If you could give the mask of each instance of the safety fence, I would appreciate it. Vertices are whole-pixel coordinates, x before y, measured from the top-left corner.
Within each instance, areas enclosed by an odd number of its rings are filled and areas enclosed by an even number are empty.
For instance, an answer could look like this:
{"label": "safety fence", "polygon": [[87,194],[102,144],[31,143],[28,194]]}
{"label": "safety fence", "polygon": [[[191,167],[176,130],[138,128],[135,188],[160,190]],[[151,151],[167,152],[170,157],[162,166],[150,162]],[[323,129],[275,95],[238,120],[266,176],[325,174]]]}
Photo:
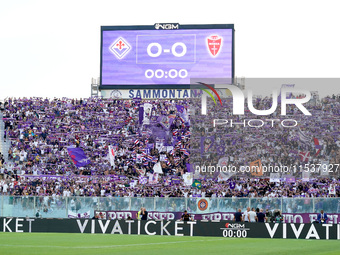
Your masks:
{"label": "safety fence", "polygon": [[[244,211],[247,207],[274,210],[279,210],[283,213],[317,213],[322,209],[328,213],[340,213],[340,198],[233,198],[205,198],[197,197],[193,198],[157,197],[81,197],[40,196],[6,196],[4,195],[0,197],[0,216],[5,217],[36,217],[38,212],[38,217],[49,218],[67,218],[81,216],[93,217],[95,211],[138,211],[141,207],[145,207],[148,211],[167,212],[182,212],[186,210],[190,213],[201,214],[219,212],[234,212],[238,209]],[[202,199],[204,200],[205,205],[202,209]]]}

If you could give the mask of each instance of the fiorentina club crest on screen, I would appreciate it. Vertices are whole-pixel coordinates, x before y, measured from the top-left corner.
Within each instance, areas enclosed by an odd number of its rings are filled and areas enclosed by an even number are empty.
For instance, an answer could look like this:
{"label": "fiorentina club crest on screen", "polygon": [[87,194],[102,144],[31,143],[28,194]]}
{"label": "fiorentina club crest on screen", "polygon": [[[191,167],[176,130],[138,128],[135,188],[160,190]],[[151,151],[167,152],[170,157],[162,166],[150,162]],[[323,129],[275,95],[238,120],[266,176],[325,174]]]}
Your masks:
{"label": "fiorentina club crest on screen", "polygon": [[217,35],[211,35],[211,36],[207,38],[207,45],[210,53],[214,58],[218,54],[221,48],[222,42],[222,37],[221,37]]}
{"label": "fiorentina club crest on screen", "polygon": [[111,45],[109,48],[112,53],[119,59],[122,59],[131,49],[131,47],[124,38],[120,37],[115,41],[115,42],[111,44]]}

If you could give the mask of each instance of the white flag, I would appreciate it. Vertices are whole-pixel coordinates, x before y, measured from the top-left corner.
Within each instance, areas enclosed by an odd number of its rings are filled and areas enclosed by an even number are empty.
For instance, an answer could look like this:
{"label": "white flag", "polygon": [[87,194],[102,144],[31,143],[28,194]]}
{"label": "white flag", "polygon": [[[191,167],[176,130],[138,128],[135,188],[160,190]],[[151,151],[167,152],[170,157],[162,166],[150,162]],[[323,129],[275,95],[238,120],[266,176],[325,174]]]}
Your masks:
{"label": "white flag", "polygon": [[[218,178],[218,179],[223,180],[227,180],[231,178],[235,173],[235,171],[220,171]],[[229,158],[227,157],[222,157],[224,158],[220,158],[218,162],[218,167],[219,165],[222,169],[224,167],[226,170],[228,167]]]}
{"label": "white flag", "polygon": [[278,173],[270,173],[270,182],[280,182],[280,174]]}
{"label": "white flag", "polygon": [[68,218],[90,218],[90,211],[85,212],[81,213],[74,212],[70,210],[68,210]]}
{"label": "white flag", "polygon": [[115,146],[108,146],[109,152],[109,156],[110,164],[111,166],[115,166],[115,162],[116,148]]}
{"label": "white flag", "polygon": [[136,169],[137,173],[142,176],[144,176],[146,172],[146,169],[142,168],[143,169]]}
{"label": "white flag", "polygon": [[143,124],[148,125],[150,124],[151,115],[152,111],[152,104],[148,103],[144,103],[143,108],[144,108],[143,119]]}
{"label": "white flag", "polygon": [[148,173],[149,177],[149,179],[148,183],[151,184],[157,184],[158,182],[158,173],[152,173],[154,174]]}
{"label": "white flag", "polygon": [[160,162],[159,162],[155,164],[153,168],[153,170],[156,174],[157,173],[163,174],[162,168]]}
{"label": "white flag", "polygon": [[163,142],[156,142],[156,146],[155,146],[158,151],[160,152],[163,147]]}
{"label": "white flag", "polygon": [[192,173],[185,173],[184,175],[183,173],[183,177],[182,175],[185,185],[189,186],[192,185],[193,181],[193,178]]}
{"label": "white flag", "polygon": [[130,187],[134,188],[137,184],[137,180],[134,180],[130,182]]}
{"label": "white flag", "polygon": [[310,172],[308,171],[302,171],[302,182],[309,182],[310,178]]}
{"label": "white flag", "polygon": [[331,184],[330,183],[330,187],[328,188],[330,196],[331,195],[335,195],[336,193],[336,189],[335,185]]}

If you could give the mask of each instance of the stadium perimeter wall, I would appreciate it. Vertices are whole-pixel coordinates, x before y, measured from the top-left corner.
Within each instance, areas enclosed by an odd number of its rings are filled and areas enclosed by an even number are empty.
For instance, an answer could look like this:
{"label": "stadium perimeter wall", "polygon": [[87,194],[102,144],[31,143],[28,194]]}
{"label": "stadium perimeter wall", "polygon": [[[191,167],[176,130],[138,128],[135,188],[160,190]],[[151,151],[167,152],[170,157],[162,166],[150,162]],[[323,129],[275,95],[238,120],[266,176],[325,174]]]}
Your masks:
{"label": "stadium perimeter wall", "polygon": [[[302,223],[310,223],[322,209],[332,218],[333,223],[340,223],[340,198],[186,198],[182,197],[164,198],[152,197],[148,198],[142,197],[66,197],[28,196],[24,197],[18,196],[8,196],[2,195],[0,198],[0,217],[35,217],[38,210],[42,218],[68,218],[72,217],[77,218],[89,218],[94,216],[95,211],[114,212],[132,212],[134,218],[134,212],[140,210],[141,207],[145,207],[149,212],[170,213],[175,215],[173,219],[179,219],[177,216],[185,210],[192,214],[197,215],[196,220],[231,220],[232,214],[238,209],[244,210],[248,207],[267,209],[273,210],[278,209],[284,214],[294,215],[291,222]],[[216,214],[221,214],[221,218],[217,218]],[[167,217],[162,219],[171,220],[172,218]],[[298,215],[302,216],[303,222],[301,219]],[[203,204],[207,205],[202,208]],[[306,214],[306,216],[301,215]]]}
{"label": "stadium perimeter wall", "polygon": [[141,235],[163,235],[186,236],[209,236],[231,238],[285,238],[304,239],[340,239],[340,224],[306,224],[264,223],[237,223],[225,221],[190,221],[186,222],[180,221],[157,221],[151,220],[147,221],[131,220],[113,220],[67,219],[44,219],[22,218],[2,218],[0,220],[0,232],[29,232],[33,233],[42,232],[46,233],[50,232],[57,233],[89,233]]}

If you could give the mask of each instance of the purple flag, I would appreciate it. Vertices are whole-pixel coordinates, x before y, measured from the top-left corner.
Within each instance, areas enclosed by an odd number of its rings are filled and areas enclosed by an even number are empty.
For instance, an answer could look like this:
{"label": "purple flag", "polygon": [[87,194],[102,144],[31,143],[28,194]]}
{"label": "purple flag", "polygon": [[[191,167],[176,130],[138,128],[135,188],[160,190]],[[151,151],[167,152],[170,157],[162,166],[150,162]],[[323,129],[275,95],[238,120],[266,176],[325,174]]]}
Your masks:
{"label": "purple flag", "polygon": [[81,148],[76,148],[69,146],[71,147],[67,147],[67,149],[68,153],[76,167],[82,167],[92,162],[86,157],[86,156],[84,152]]}
{"label": "purple flag", "polygon": [[218,155],[223,156],[225,153],[225,146],[223,145],[219,145],[221,146],[217,146],[216,149]]}
{"label": "purple flag", "polygon": [[140,107],[139,108],[139,124],[141,125],[143,123],[144,111],[144,107],[142,106]]}
{"label": "purple flag", "polygon": [[295,177],[286,177],[285,180],[287,183],[295,183]]}
{"label": "purple flag", "polygon": [[178,105],[176,104],[177,111],[180,113],[184,113],[184,108],[185,110],[184,106],[180,105]]}
{"label": "purple flag", "polygon": [[189,125],[189,121],[187,112],[184,106],[180,105],[176,105],[177,111],[180,118],[187,126]]}
{"label": "purple flag", "polygon": [[152,149],[154,149],[154,143],[148,143],[147,146],[147,148],[151,150]]}
{"label": "purple flag", "polygon": [[207,137],[203,136],[202,138],[201,136],[201,155],[211,152],[211,150],[213,146],[215,141],[215,137],[213,136]]}
{"label": "purple flag", "polygon": [[186,163],[187,172],[194,172],[194,170],[190,163]]}
{"label": "purple flag", "polygon": [[163,115],[159,117],[158,117],[157,121],[165,128],[168,130],[170,127],[174,119],[173,117],[170,117]]}
{"label": "purple flag", "polygon": [[143,185],[146,184],[147,184],[147,179],[148,181],[147,177],[141,176],[139,176],[139,183]]}

